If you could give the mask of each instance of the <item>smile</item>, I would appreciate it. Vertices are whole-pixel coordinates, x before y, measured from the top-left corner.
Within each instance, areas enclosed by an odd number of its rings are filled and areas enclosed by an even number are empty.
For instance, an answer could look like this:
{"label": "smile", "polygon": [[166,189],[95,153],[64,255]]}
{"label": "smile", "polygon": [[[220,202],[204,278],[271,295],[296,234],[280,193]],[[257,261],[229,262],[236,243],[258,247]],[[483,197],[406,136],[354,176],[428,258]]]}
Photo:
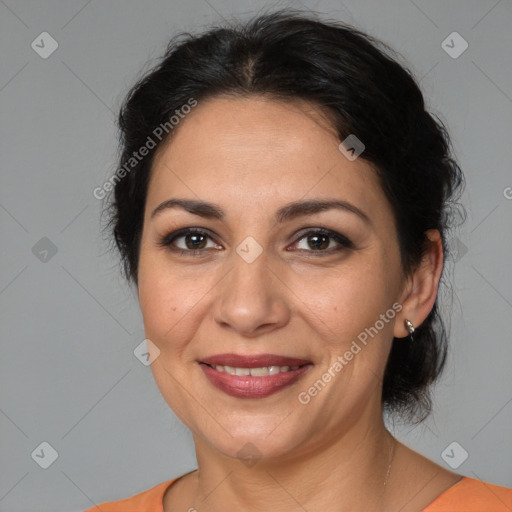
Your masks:
{"label": "smile", "polygon": [[211,384],[216,388],[233,397],[246,399],[263,398],[278,392],[294,384],[313,366],[311,362],[303,359],[265,354],[250,356],[244,356],[233,354],[221,354],[198,361],[202,370]]}
{"label": "smile", "polygon": [[260,377],[270,375],[275,375],[281,373],[298,370],[299,366],[270,366],[250,368],[236,367],[229,366],[213,365],[213,368],[218,371],[227,373],[231,375],[246,376],[253,376]]}

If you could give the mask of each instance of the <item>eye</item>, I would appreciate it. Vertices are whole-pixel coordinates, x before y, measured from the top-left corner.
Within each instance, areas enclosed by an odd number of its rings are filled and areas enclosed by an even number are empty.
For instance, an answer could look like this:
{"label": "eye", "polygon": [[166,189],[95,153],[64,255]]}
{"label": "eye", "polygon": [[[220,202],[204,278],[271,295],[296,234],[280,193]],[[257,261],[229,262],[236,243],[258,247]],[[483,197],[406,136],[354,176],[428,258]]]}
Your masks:
{"label": "eye", "polygon": [[[167,247],[172,251],[181,255],[196,256],[204,255],[207,249],[212,249],[219,250],[223,247],[215,242],[209,232],[198,228],[184,228],[164,236],[158,243],[158,245]],[[335,253],[347,249],[354,248],[354,244],[349,239],[343,235],[334,231],[323,228],[315,228],[303,233],[294,244],[301,251],[313,253],[318,256]]]}
{"label": "eye", "polygon": [[317,253],[318,255],[322,255],[321,253],[328,254],[346,249],[354,248],[354,244],[346,237],[340,233],[322,228],[318,228],[302,234],[302,235],[295,243],[301,251]]}
{"label": "eye", "polygon": [[[158,243],[158,245],[167,247],[171,250],[180,254],[195,255],[199,255],[207,249],[222,249],[222,247],[214,242],[210,234],[206,231],[196,228],[185,228],[171,233],[162,238]],[[210,245],[208,245],[208,240],[212,241]]]}

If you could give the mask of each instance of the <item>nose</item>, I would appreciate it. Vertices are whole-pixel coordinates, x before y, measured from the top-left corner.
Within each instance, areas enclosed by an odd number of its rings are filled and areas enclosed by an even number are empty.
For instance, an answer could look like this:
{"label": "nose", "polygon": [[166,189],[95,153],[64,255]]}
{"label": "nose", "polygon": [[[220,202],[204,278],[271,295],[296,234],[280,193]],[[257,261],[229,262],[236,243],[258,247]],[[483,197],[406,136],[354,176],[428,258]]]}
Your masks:
{"label": "nose", "polygon": [[286,286],[277,276],[277,270],[271,269],[265,251],[252,262],[247,261],[237,253],[233,252],[230,263],[230,269],[215,291],[216,295],[213,305],[213,313],[215,321],[224,329],[231,330],[244,337],[253,338],[265,333],[281,328],[287,324],[290,318],[289,299]]}

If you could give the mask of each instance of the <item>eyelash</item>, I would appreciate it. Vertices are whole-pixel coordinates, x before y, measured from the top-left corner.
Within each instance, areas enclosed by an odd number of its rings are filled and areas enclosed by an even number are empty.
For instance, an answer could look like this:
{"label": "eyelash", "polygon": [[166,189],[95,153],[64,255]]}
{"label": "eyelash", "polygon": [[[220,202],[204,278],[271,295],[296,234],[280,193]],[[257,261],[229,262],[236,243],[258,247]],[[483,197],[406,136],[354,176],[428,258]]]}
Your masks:
{"label": "eyelash", "polygon": [[[314,228],[304,233],[293,243],[296,244],[303,239],[315,235],[321,235],[329,238],[341,245],[337,248],[325,250],[303,250],[312,254],[316,257],[317,256],[329,255],[340,251],[344,249],[354,249],[354,244],[348,238],[334,231],[323,228]],[[207,231],[197,228],[185,228],[168,234],[160,239],[158,243],[159,246],[167,247],[171,251],[180,255],[189,256],[202,256],[207,249],[183,249],[172,247],[172,243],[178,239],[186,236],[190,234],[197,234],[205,236],[213,240],[212,236]]]}

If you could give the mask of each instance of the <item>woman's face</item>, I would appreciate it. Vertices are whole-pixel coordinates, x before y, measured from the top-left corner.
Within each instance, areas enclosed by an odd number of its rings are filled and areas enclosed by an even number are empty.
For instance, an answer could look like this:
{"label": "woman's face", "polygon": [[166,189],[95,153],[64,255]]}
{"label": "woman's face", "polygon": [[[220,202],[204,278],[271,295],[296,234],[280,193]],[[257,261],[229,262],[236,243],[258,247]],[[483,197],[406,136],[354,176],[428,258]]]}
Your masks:
{"label": "woman's face", "polygon": [[[404,336],[403,319],[399,313],[405,281],[402,271],[394,216],[371,166],[360,158],[351,161],[339,150],[339,141],[321,113],[304,103],[285,103],[257,97],[241,98],[217,98],[200,103],[178,126],[170,143],[160,149],[153,166],[147,197],[138,274],[139,296],[146,336],[160,352],[150,368],[166,402],[192,431],[197,444],[234,458],[254,455],[283,460],[317,450],[344,435],[361,436],[380,420],[382,378],[393,335]],[[155,209],[168,200],[192,201],[193,208],[176,205]],[[311,201],[338,201],[339,207],[315,208]],[[175,232],[191,228],[198,233]]]}

